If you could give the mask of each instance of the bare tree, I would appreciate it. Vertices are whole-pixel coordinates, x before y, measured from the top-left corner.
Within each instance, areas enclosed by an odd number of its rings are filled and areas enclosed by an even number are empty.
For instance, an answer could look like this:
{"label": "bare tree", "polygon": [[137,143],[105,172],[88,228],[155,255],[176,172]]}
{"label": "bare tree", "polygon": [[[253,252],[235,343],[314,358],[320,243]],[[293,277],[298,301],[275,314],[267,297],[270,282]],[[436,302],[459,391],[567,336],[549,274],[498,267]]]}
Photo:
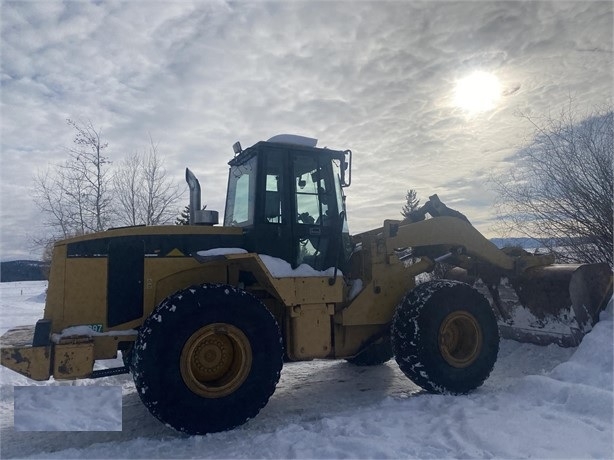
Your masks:
{"label": "bare tree", "polygon": [[101,153],[109,144],[101,140],[101,130],[94,127],[91,121],[84,123],[77,123],[69,119],[67,121],[77,132],[74,139],[75,147],[70,149],[70,159],[63,168],[68,171],[69,183],[77,186],[73,192],[77,195],[73,197],[79,205],[78,209],[81,215],[79,216],[83,231],[103,231],[110,222],[110,209],[112,198],[109,192],[110,177],[108,173],[109,159]]}
{"label": "bare tree", "polygon": [[71,120],[66,120],[76,131],[73,147],[68,150],[69,158],[64,162],[53,166],[45,172],[39,172],[35,178],[35,202],[46,218],[45,222],[53,233],[37,241],[44,246],[53,240],[90,232],[103,230],[110,220],[110,209],[111,197],[109,189],[108,169],[110,162],[102,153],[108,144],[101,140],[101,131],[93,126],[91,122],[79,124]]}
{"label": "bare tree", "polygon": [[141,173],[142,159],[139,154],[135,154],[118,163],[118,168],[113,177],[113,184],[116,197],[115,212],[120,225],[137,225],[141,224],[141,211],[142,180]]}
{"label": "bare tree", "polygon": [[[35,181],[34,196],[35,202],[43,214],[47,216],[45,222],[46,226],[52,228],[54,234],[63,237],[69,235],[72,229],[71,223],[73,210],[67,205],[64,199],[65,189],[65,179],[63,175],[54,175],[49,169],[43,172],[39,171],[36,176]],[[43,246],[46,244],[46,240],[38,242]]]}
{"label": "bare tree", "polygon": [[599,110],[579,122],[571,104],[556,117],[537,118],[523,115],[534,127],[534,136],[529,144],[517,152],[511,159],[514,166],[493,181],[499,195],[498,212],[509,233],[537,238],[562,261],[589,262],[608,262],[612,267],[613,247],[613,178],[614,124],[612,107]]}
{"label": "bare tree", "polygon": [[121,163],[114,177],[114,185],[117,198],[117,214],[121,223],[125,225],[158,225],[170,222],[175,217],[176,213],[174,206],[182,193],[179,185],[170,181],[162,160],[159,156],[154,142],[150,138],[150,150],[146,153],[135,153]]}

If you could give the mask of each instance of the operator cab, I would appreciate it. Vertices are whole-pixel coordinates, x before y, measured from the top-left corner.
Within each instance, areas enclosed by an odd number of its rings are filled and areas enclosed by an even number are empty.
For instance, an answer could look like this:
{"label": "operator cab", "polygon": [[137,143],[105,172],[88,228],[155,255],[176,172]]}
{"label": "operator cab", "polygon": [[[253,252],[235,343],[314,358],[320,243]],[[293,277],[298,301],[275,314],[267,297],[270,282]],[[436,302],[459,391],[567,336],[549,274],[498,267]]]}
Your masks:
{"label": "operator cab", "polygon": [[318,270],[324,270],[335,266],[343,270],[349,256],[350,240],[345,210],[343,188],[350,185],[351,178],[350,174],[351,152],[317,148],[315,139],[293,136],[281,135],[243,150],[237,142],[234,147],[236,155],[229,163],[230,167],[224,219],[224,226],[243,227],[247,250],[280,258],[290,263],[294,269],[304,263]]}

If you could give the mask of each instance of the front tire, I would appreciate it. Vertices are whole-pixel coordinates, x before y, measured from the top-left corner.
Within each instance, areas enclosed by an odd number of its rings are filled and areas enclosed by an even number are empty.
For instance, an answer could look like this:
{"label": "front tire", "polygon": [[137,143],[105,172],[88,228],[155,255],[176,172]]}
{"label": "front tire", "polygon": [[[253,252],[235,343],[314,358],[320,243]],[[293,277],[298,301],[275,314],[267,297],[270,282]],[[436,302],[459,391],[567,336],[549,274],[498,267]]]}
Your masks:
{"label": "front tire", "polygon": [[231,429],[253,417],[265,406],[276,387],[282,366],[283,346],[277,322],[263,304],[250,294],[227,285],[213,285],[203,284],[180,291],[168,297],[155,309],[143,324],[132,352],[131,370],[139,396],[151,413],[162,422],[180,431],[193,435],[199,435]]}
{"label": "front tire", "polygon": [[456,281],[444,280],[437,280],[422,284],[408,293],[397,308],[392,324],[392,345],[395,358],[400,368],[409,379],[429,392],[438,393],[464,394],[480,386],[488,377],[496,361],[499,347],[499,334],[496,320],[489,303],[479,292],[467,284]]}

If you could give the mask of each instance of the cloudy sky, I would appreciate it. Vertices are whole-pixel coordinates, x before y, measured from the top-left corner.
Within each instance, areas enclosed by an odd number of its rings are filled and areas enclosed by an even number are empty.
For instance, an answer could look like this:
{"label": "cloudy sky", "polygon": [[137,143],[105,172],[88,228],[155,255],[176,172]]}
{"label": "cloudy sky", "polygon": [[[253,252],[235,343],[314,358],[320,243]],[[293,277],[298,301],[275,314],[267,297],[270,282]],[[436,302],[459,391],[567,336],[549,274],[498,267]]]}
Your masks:
{"label": "cloudy sky", "polygon": [[[131,153],[146,150],[151,135],[175,180],[183,184],[184,167],[189,166],[200,179],[207,208],[223,211],[230,146],[239,139],[244,147],[283,132],[319,138],[319,145],[354,151],[353,184],[347,191],[350,230],[354,233],[376,227],[386,218],[399,218],[406,190],[413,187],[423,201],[433,193],[468,216],[477,228],[491,238],[494,234],[494,195],[487,180],[492,173],[510,166],[504,160],[524,143],[532,127],[519,113],[535,116],[557,112],[572,99],[582,112],[613,100],[613,2],[503,2],[319,1],[231,2],[202,1],[58,2],[1,2],[1,180],[0,259],[39,258],[40,253],[29,241],[46,233],[32,195],[35,173],[65,159],[74,134],[65,119],[91,120],[109,144],[107,154],[114,163]],[[478,71],[484,79],[459,94],[456,87]]]}

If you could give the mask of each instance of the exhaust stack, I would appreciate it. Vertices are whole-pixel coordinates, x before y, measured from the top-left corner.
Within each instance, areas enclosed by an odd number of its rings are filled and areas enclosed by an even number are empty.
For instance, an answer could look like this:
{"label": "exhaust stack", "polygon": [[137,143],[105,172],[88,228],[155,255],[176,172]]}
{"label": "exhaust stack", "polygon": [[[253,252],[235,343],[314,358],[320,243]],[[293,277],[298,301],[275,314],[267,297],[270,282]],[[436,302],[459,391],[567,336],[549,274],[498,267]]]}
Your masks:
{"label": "exhaust stack", "polygon": [[219,221],[218,211],[214,211],[201,209],[201,189],[199,181],[193,173],[186,167],[186,181],[190,190],[189,214],[189,225],[217,225]]}

